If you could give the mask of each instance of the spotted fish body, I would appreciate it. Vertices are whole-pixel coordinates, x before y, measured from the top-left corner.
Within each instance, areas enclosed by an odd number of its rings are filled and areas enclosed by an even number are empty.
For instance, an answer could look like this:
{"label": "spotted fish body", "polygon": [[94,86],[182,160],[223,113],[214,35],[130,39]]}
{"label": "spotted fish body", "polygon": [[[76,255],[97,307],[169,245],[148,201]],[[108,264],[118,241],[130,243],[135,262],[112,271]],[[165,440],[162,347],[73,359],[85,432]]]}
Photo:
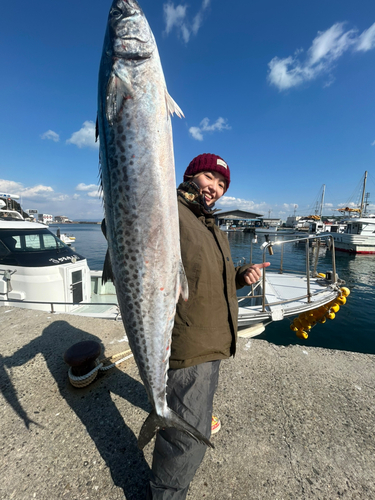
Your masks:
{"label": "spotted fish body", "polygon": [[139,446],[143,448],[159,428],[176,427],[211,445],[207,439],[168,408],[166,400],[167,371],[176,306],[180,293],[187,300],[188,296],[187,283],[181,260],[171,120],[171,114],[175,113],[181,116],[182,112],[168,94],[155,40],[144,14],[135,0],[114,0],[110,9],[99,74],[98,111],[98,130],[100,141],[101,180],[103,193],[109,254],[120,310],[130,345],[153,410],[143,425],[139,439]]}

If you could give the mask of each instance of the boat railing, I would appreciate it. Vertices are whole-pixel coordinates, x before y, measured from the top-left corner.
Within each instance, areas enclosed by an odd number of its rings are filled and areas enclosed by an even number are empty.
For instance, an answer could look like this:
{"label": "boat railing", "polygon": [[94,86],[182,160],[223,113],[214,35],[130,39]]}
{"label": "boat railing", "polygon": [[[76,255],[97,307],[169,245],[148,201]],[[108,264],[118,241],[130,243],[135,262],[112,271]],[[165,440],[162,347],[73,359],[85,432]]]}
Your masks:
{"label": "boat railing", "polygon": [[[305,241],[305,267],[306,287],[306,294],[288,299],[272,302],[266,302],[266,279],[267,273],[266,268],[263,268],[262,279],[257,285],[251,285],[250,293],[247,296],[239,298],[239,303],[244,300],[249,299],[261,299],[262,312],[266,312],[266,307],[270,307],[304,299],[306,298],[308,303],[311,303],[312,297],[319,294],[320,292],[311,293],[311,278],[318,278],[317,267],[319,256],[320,242],[323,240],[330,240],[332,271],[327,271],[325,279],[327,284],[336,285],[338,278],[336,272],[336,268],[334,238],[328,234],[294,238],[289,240],[270,241],[266,234],[265,241],[261,246],[263,254],[262,262],[266,263],[266,254],[273,255],[273,246],[281,246],[280,255],[280,261],[279,274],[284,274],[284,246],[289,243],[293,243],[301,241]],[[313,257],[310,259],[310,244],[312,240],[317,243],[313,249]],[[262,292],[258,296],[254,293],[259,283],[262,283]],[[250,264],[252,264],[253,248],[253,241],[252,239],[250,250]],[[312,266],[310,260],[312,261]]]}
{"label": "boat railing", "polygon": [[[104,306],[116,306],[118,309],[118,303],[112,302],[111,303],[103,302],[98,303],[94,302],[71,302],[49,301],[29,301],[28,300],[7,298],[3,301],[9,303],[15,302],[13,303],[31,304],[46,305],[50,305],[51,309],[50,313],[55,313],[55,306],[65,305],[76,306],[99,306],[97,305]],[[73,309],[71,312],[74,313]]]}

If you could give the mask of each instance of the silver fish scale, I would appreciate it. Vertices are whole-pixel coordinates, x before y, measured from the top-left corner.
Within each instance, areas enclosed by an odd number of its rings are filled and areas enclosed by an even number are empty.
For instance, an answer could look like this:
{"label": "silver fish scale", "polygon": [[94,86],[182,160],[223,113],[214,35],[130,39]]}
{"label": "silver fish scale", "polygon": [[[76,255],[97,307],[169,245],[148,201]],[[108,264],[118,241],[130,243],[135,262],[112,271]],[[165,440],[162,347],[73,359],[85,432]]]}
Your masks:
{"label": "silver fish scale", "polygon": [[[113,45],[120,46],[118,42],[112,44],[109,29],[103,51],[99,82],[99,111],[98,115],[100,142],[101,173],[109,249],[119,304],[129,343],[151,403],[161,416],[166,409],[165,392],[172,331],[178,291],[180,286],[180,255],[178,218],[171,123],[167,107],[165,82],[156,45],[150,29],[148,47],[153,46],[151,57],[134,63],[113,53]],[[145,33],[144,18],[138,17],[143,24],[141,32]],[[112,21],[113,35],[117,25]],[[131,28],[125,30],[129,37]],[[136,28],[136,18],[132,26]],[[134,52],[134,39],[131,46]]]}

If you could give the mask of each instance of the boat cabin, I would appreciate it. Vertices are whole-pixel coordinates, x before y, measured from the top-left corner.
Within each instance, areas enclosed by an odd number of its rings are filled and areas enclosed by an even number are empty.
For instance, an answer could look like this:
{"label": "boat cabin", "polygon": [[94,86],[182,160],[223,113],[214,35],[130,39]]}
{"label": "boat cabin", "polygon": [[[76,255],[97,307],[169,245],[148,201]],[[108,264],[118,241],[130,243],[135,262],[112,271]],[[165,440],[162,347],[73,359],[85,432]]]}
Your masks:
{"label": "boat cabin", "polygon": [[49,302],[62,303],[55,309],[62,312],[68,312],[74,309],[78,303],[89,301],[91,292],[90,273],[86,259],[78,254],[65,244],[44,225],[22,220],[9,220],[2,219],[0,223],[0,300],[11,305],[12,300],[21,301],[17,306],[31,308],[35,308],[28,301],[46,302],[45,307],[36,304],[35,309],[51,310]]}

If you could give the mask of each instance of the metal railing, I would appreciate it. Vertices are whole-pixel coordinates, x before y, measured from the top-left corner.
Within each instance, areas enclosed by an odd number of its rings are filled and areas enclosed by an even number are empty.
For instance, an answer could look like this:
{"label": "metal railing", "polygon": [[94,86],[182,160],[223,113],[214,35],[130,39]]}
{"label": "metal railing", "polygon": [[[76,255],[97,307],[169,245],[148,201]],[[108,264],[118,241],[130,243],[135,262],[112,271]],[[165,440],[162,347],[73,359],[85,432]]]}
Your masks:
{"label": "metal railing", "polygon": [[[287,240],[270,241],[267,237],[265,242],[260,247],[263,251],[263,257],[262,262],[266,263],[266,252],[268,251],[269,255],[273,255],[273,246],[281,246],[280,257],[280,264],[279,273],[283,275],[284,249],[284,245],[288,243],[293,243],[301,241],[305,241],[306,254],[305,258],[306,266],[305,272],[306,278],[306,294],[301,296],[274,302],[267,304],[268,307],[284,304],[306,298],[308,303],[311,303],[311,299],[314,295],[318,295],[320,292],[311,293],[311,288],[310,277],[314,278],[318,276],[317,271],[317,266],[319,255],[320,242],[324,239],[330,240],[330,246],[332,257],[332,272],[327,272],[326,281],[333,285],[337,283],[336,265],[335,256],[334,238],[330,235],[313,235],[315,236],[300,237]],[[247,296],[239,298],[239,302],[246,299],[262,299],[262,313],[266,312],[266,272],[266,268],[263,268],[262,279],[262,294],[258,295],[254,295],[255,287],[251,284],[251,291]],[[313,273],[310,272],[310,242],[315,241],[318,243],[313,250]],[[250,262],[252,265],[253,249],[253,242],[258,243],[256,239],[251,241],[250,252]]]}

